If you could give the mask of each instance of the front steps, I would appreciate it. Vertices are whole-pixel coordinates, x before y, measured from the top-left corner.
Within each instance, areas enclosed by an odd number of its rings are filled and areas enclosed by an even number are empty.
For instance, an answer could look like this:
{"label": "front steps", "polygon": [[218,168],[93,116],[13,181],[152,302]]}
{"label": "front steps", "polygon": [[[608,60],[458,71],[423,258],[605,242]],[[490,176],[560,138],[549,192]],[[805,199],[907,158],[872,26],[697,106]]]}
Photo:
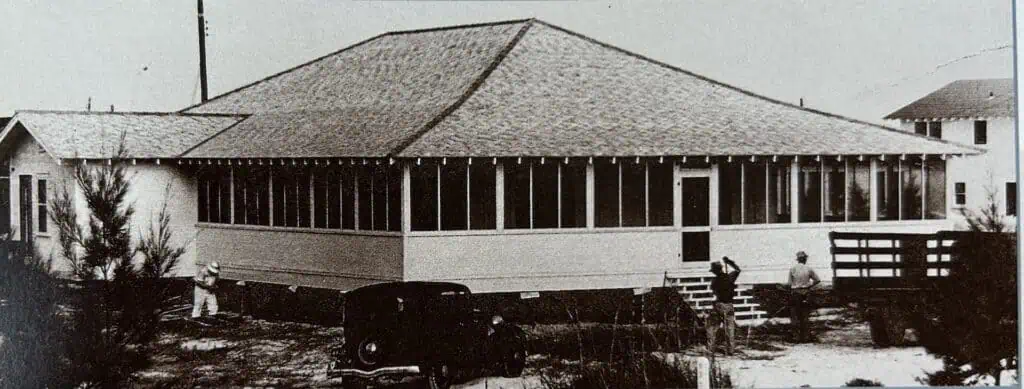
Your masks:
{"label": "front steps", "polygon": [[[677,288],[678,292],[701,317],[706,317],[713,305],[715,297],[709,286],[714,276],[698,277],[674,277],[670,275],[666,278],[667,286]],[[755,326],[764,323],[768,318],[768,312],[760,309],[760,304],[756,303],[751,293],[752,285],[738,285],[736,290],[737,294],[733,301],[737,325],[744,326]]]}

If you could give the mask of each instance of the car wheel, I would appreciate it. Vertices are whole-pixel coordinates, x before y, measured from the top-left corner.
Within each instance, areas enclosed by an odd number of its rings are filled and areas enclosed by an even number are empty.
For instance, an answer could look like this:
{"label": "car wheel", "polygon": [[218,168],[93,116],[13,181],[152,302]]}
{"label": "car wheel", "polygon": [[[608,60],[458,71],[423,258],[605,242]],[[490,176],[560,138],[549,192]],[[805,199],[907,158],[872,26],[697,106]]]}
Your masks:
{"label": "car wheel", "polygon": [[527,354],[525,346],[523,342],[517,341],[508,349],[502,359],[501,366],[502,375],[507,378],[512,378],[521,376],[525,368]]}
{"label": "car wheel", "polygon": [[449,389],[452,384],[453,372],[451,368],[448,364],[442,363],[433,366],[430,368],[426,377],[427,384],[427,388],[432,389]]}

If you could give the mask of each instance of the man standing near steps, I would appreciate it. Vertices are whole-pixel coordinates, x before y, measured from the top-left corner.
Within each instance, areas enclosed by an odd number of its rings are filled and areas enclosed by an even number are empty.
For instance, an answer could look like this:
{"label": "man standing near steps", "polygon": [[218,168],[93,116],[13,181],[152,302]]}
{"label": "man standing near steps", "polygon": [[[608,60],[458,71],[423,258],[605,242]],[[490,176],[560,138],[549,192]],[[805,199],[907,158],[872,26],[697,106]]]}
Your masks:
{"label": "man standing near steps", "polygon": [[735,314],[733,302],[736,292],[736,281],[741,271],[734,261],[724,256],[721,261],[735,270],[726,273],[721,262],[712,262],[710,271],[716,276],[711,283],[711,288],[714,293],[716,300],[705,324],[708,343],[708,351],[715,353],[715,340],[718,329],[724,326],[726,330],[727,355],[732,355],[735,348]]}
{"label": "man standing near steps", "polygon": [[818,276],[811,267],[806,265],[808,256],[804,251],[799,251],[796,255],[797,262],[789,271],[790,302],[789,306],[791,321],[794,333],[794,342],[799,343],[809,342],[813,341],[810,331],[809,317],[811,308],[810,293],[811,288],[819,284],[820,280]]}

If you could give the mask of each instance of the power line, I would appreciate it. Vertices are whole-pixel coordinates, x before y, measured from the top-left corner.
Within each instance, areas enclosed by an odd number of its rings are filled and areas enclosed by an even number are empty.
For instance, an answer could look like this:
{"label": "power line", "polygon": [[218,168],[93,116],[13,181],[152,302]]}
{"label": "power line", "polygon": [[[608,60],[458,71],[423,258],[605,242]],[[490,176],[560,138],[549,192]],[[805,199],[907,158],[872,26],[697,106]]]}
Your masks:
{"label": "power line", "polygon": [[886,84],[877,85],[863,90],[854,95],[855,100],[861,98],[869,94],[877,92],[882,89],[887,88],[891,88],[899,86],[903,83],[915,79],[917,79],[936,74],[941,69],[962,61],[974,58],[988,53],[1010,49],[1012,49],[1012,44],[1006,44],[998,46],[992,47],[980,50],[973,53],[961,56],[938,65],[927,72],[921,74],[906,76]]}

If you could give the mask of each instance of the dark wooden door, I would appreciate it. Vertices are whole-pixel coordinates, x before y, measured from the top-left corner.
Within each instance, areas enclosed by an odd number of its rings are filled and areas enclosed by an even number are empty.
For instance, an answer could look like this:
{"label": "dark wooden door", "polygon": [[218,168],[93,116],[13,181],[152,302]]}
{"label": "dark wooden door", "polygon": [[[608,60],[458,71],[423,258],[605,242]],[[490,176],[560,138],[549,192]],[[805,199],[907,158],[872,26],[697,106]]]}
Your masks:
{"label": "dark wooden door", "polygon": [[21,175],[19,178],[19,192],[20,230],[21,240],[27,244],[31,244],[32,240],[34,227],[32,222],[33,218],[32,175]]}

